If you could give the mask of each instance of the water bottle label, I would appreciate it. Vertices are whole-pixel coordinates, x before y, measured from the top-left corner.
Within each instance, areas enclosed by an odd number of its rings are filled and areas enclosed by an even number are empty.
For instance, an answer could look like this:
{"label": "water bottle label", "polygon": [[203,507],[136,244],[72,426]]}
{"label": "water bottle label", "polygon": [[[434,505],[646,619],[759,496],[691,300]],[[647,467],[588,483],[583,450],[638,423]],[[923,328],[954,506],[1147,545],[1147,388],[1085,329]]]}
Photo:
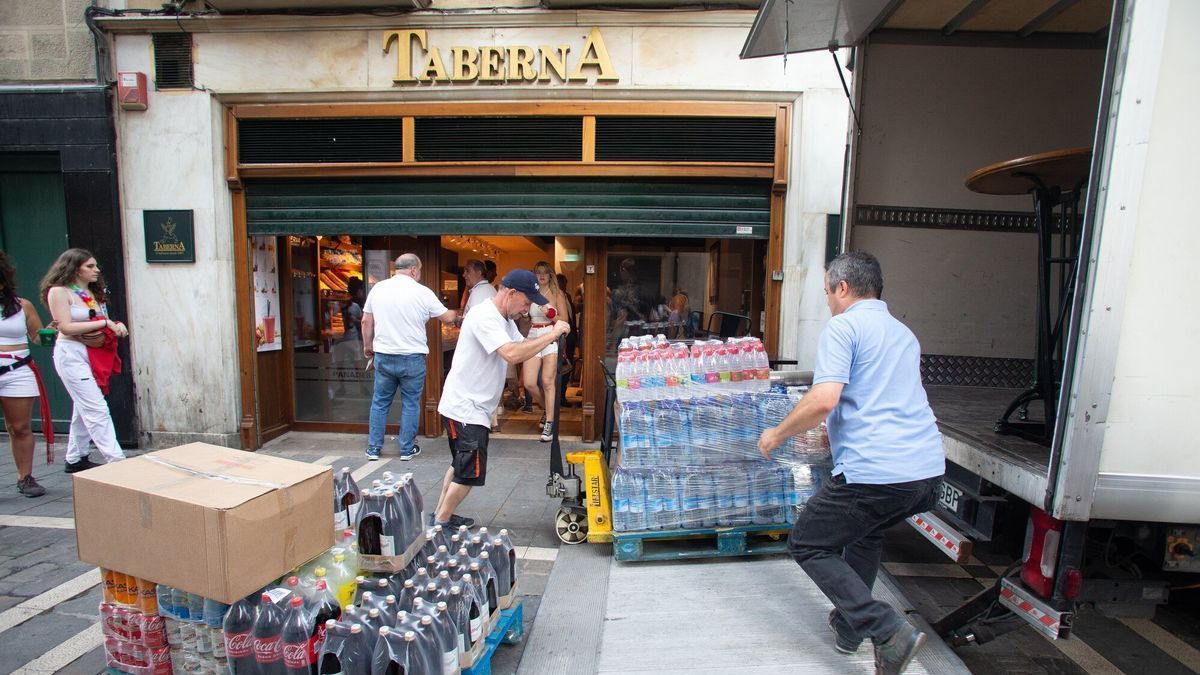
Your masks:
{"label": "water bottle label", "polygon": [[697,386],[705,384],[706,378],[704,374],[700,373],[693,373],[690,377],[691,383]]}
{"label": "water bottle label", "polygon": [[470,619],[470,638],[472,643],[477,642],[482,636],[482,629],[483,625],[481,616]]}
{"label": "water bottle label", "polygon": [[731,379],[731,371],[721,371],[719,374],[719,381],[722,383],[729,383]]}
{"label": "water bottle label", "polygon": [[686,497],[683,501],[685,511],[693,511],[701,509],[702,500],[698,497]]}
{"label": "water bottle label", "polygon": [[765,492],[756,492],[753,496],[753,505],[757,507],[761,507],[769,505],[770,501],[769,495]]}
{"label": "water bottle label", "polygon": [[711,495],[707,495],[699,498],[699,507],[703,509],[709,509],[713,508],[717,505],[717,501],[715,497]]}
{"label": "water bottle label", "polygon": [[664,507],[664,500],[657,498],[647,500],[647,506],[648,510],[652,513],[657,513],[662,511]]}
{"label": "water bottle label", "polygon": [[663,510],[668,511],[678,511],[678,503],[676,499],[667,498],[663,500]]}
{"label": "water bottle label", "polygon": [[738,494],[733,497],[733,503],[734,507],[745,507],[749,505],[749,500],[747,495],[743,494]]}
{"label": "water bottle label", "polygon": [[397,555],[395,551],[395,541],[394,536],[379,535],[381,556],[393,556]]}
{"label": "water bottle label", "polygon": [[720,374],[716,372],[709,372],[705,374],[705,379],[706,383],[711,384],[715,384],[719,383],[720,379]]}
{"label": "water bottle label", "polygon": [[444,675],[451,675],[458,670],[459,660],[459,656],[457,650],[451,650],[442,654],[442,665]]}
{"label": "water bottle label", "polygon": [[769,381],[770,377],[770,371],[769,367],[767,368],[761,368],[757,369],[757,379],[764,381]]}
{"label": "water bottle label", "polygon": [[629,510],[629,505],[628,500],[614,498],[612,503],[614,511],[625,511]]}
{"label": "water bottle label", "polygon": [[671,388],[678,387],[680,383],[679,377],[674,375],[665,377],[665,383],[667,387]]}
{"label": "water bottle label", "polygon": [[742,371],[730,371],[730,381],[736,383],[740,383],[742,380]]}
{"label": "water bottle label", "polygon": [[724,508],[731,508],[733,505],[733,498],[728,495],[721,495],[717,497],[717,503],[719,507]]}
{"label": "water bottle label", "polygon": [[630,500],[629,511],[632,514],[640,514],[644,513],[644,503],[642,500],[634,499],[635,500]]}
{"label": "water bottle label", "polygon": [[632,390],[640,390],[642,386],[642,382],[640,377],[630,377],[627,382],[628,382],[628,388]]}

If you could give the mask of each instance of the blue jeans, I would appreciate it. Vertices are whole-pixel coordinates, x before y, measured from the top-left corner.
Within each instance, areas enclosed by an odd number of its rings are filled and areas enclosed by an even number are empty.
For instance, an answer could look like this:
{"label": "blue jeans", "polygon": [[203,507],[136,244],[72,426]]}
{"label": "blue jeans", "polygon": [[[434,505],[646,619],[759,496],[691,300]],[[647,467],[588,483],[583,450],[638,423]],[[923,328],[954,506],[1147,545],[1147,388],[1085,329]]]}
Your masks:
{"label": "blue jeans", "polygon": [[404,355],[376,353],[374,357],[374,389],[369,418],[369,432],[368,447],[382,448],[389,411],[397,391],[401,393],[401,410],[399,444],[401,453],[409,453],[413,447],[419,424],[422,393],[426,369],[425,355],[419,354]]}
{"label": "blue jeans", "polygon": [[843,476],[837,475],[825,483],[808,501],[798,516],[788,540],[788,551],[839,611],[835,620],[840,633],[849,638],[869,637],[879,642],[889,639],[904,621],[889,604],[874,599],[871,591],[880,565],[883,531],[910,516],[933,508],[935,498],[935,489],[942,480],[942,476],[897,484],[847,484]]}

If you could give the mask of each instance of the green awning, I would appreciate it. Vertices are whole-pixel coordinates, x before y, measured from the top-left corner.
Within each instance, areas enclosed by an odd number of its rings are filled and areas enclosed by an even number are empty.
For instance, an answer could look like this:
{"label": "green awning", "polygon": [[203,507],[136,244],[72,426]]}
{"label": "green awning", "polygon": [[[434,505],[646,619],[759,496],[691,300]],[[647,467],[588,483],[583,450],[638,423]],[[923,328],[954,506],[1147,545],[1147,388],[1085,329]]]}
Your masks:
{"label": "green awning", "polygon": [[260,235],[440,235],[444,234],[621,236],[628,237],[768,238],[771,188],[767,181],[721,179],[696,181],[565,179],[406,179],[386,181],[277,181],[249,182],[246,189],[248,231]]}

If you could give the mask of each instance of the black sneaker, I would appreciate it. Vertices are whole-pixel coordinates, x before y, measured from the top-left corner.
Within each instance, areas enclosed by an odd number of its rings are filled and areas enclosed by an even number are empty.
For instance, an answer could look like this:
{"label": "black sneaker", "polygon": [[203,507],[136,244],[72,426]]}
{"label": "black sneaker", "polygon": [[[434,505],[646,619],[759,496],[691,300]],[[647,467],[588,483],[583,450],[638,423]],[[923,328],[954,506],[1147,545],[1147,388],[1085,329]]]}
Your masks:
{"label": "black sneaker", "polygon": [[839,652],[845,654],[854,654],[857,650],[861,643],[861,638],[854,639],[846,635],[838,629],[835,622],[838,611],[835,607],[830,612],[828,620],[828,624],[831,630],[835,635],[835,649]]}
{"label": "black sneaker", "polygon": [[85,457],[75,462],[64,462],[64,472],[70,474],[101,466],[100,464],[92,463],[85,455]]}
{"label": "black sneaker", "polygon": [[471,528],[475,525],[475,521],[472,519],[467,517],[463,517],[456,514],[452,514],[449,520],[449,525],[453,528],[457,529],[461,526],[466,526],[467,528]]}
{"label": "black sneaker", "polygon": [[415,442],[412,448],[408,453],[400,452],[400,459],[403,461],[407,461],[413,459],[421,453],[421,449]]}
{"label": "black sneaker", "polygon": [[542,425],[540,440],[542,442],[549,442],[553,440],[555,422],[551,421],[545,421]]}
{"label": "black sneaker", "polygon": [[46,492],[45,488],[39,485],[32,475],[28,475],[18,481],[17,486],[19,493],[25,496],[31,498],[43,496]]}
{"label": "black sneaker", "polygon": [[927,635],[905,621],[893,636],[883,643],[875,643],[875,669],[876,675],[896,675],[902,673],[925,642]]}

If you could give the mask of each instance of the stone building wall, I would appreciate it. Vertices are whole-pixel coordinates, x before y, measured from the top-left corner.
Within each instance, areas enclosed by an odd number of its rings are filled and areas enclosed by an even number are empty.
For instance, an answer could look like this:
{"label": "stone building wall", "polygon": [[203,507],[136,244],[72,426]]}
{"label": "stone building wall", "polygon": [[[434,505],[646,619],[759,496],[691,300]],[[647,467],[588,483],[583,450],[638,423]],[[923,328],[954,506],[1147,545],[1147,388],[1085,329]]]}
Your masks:
{"label": "stone building wall", "polygon": [[[91,4],[91,0],[0,0],[0,84],[19,82],[47,83],[58,82],[94,82],[96,77],[94,39],[84,20],[85,9]],[[109,4],[101,0],[100,5]]]}

